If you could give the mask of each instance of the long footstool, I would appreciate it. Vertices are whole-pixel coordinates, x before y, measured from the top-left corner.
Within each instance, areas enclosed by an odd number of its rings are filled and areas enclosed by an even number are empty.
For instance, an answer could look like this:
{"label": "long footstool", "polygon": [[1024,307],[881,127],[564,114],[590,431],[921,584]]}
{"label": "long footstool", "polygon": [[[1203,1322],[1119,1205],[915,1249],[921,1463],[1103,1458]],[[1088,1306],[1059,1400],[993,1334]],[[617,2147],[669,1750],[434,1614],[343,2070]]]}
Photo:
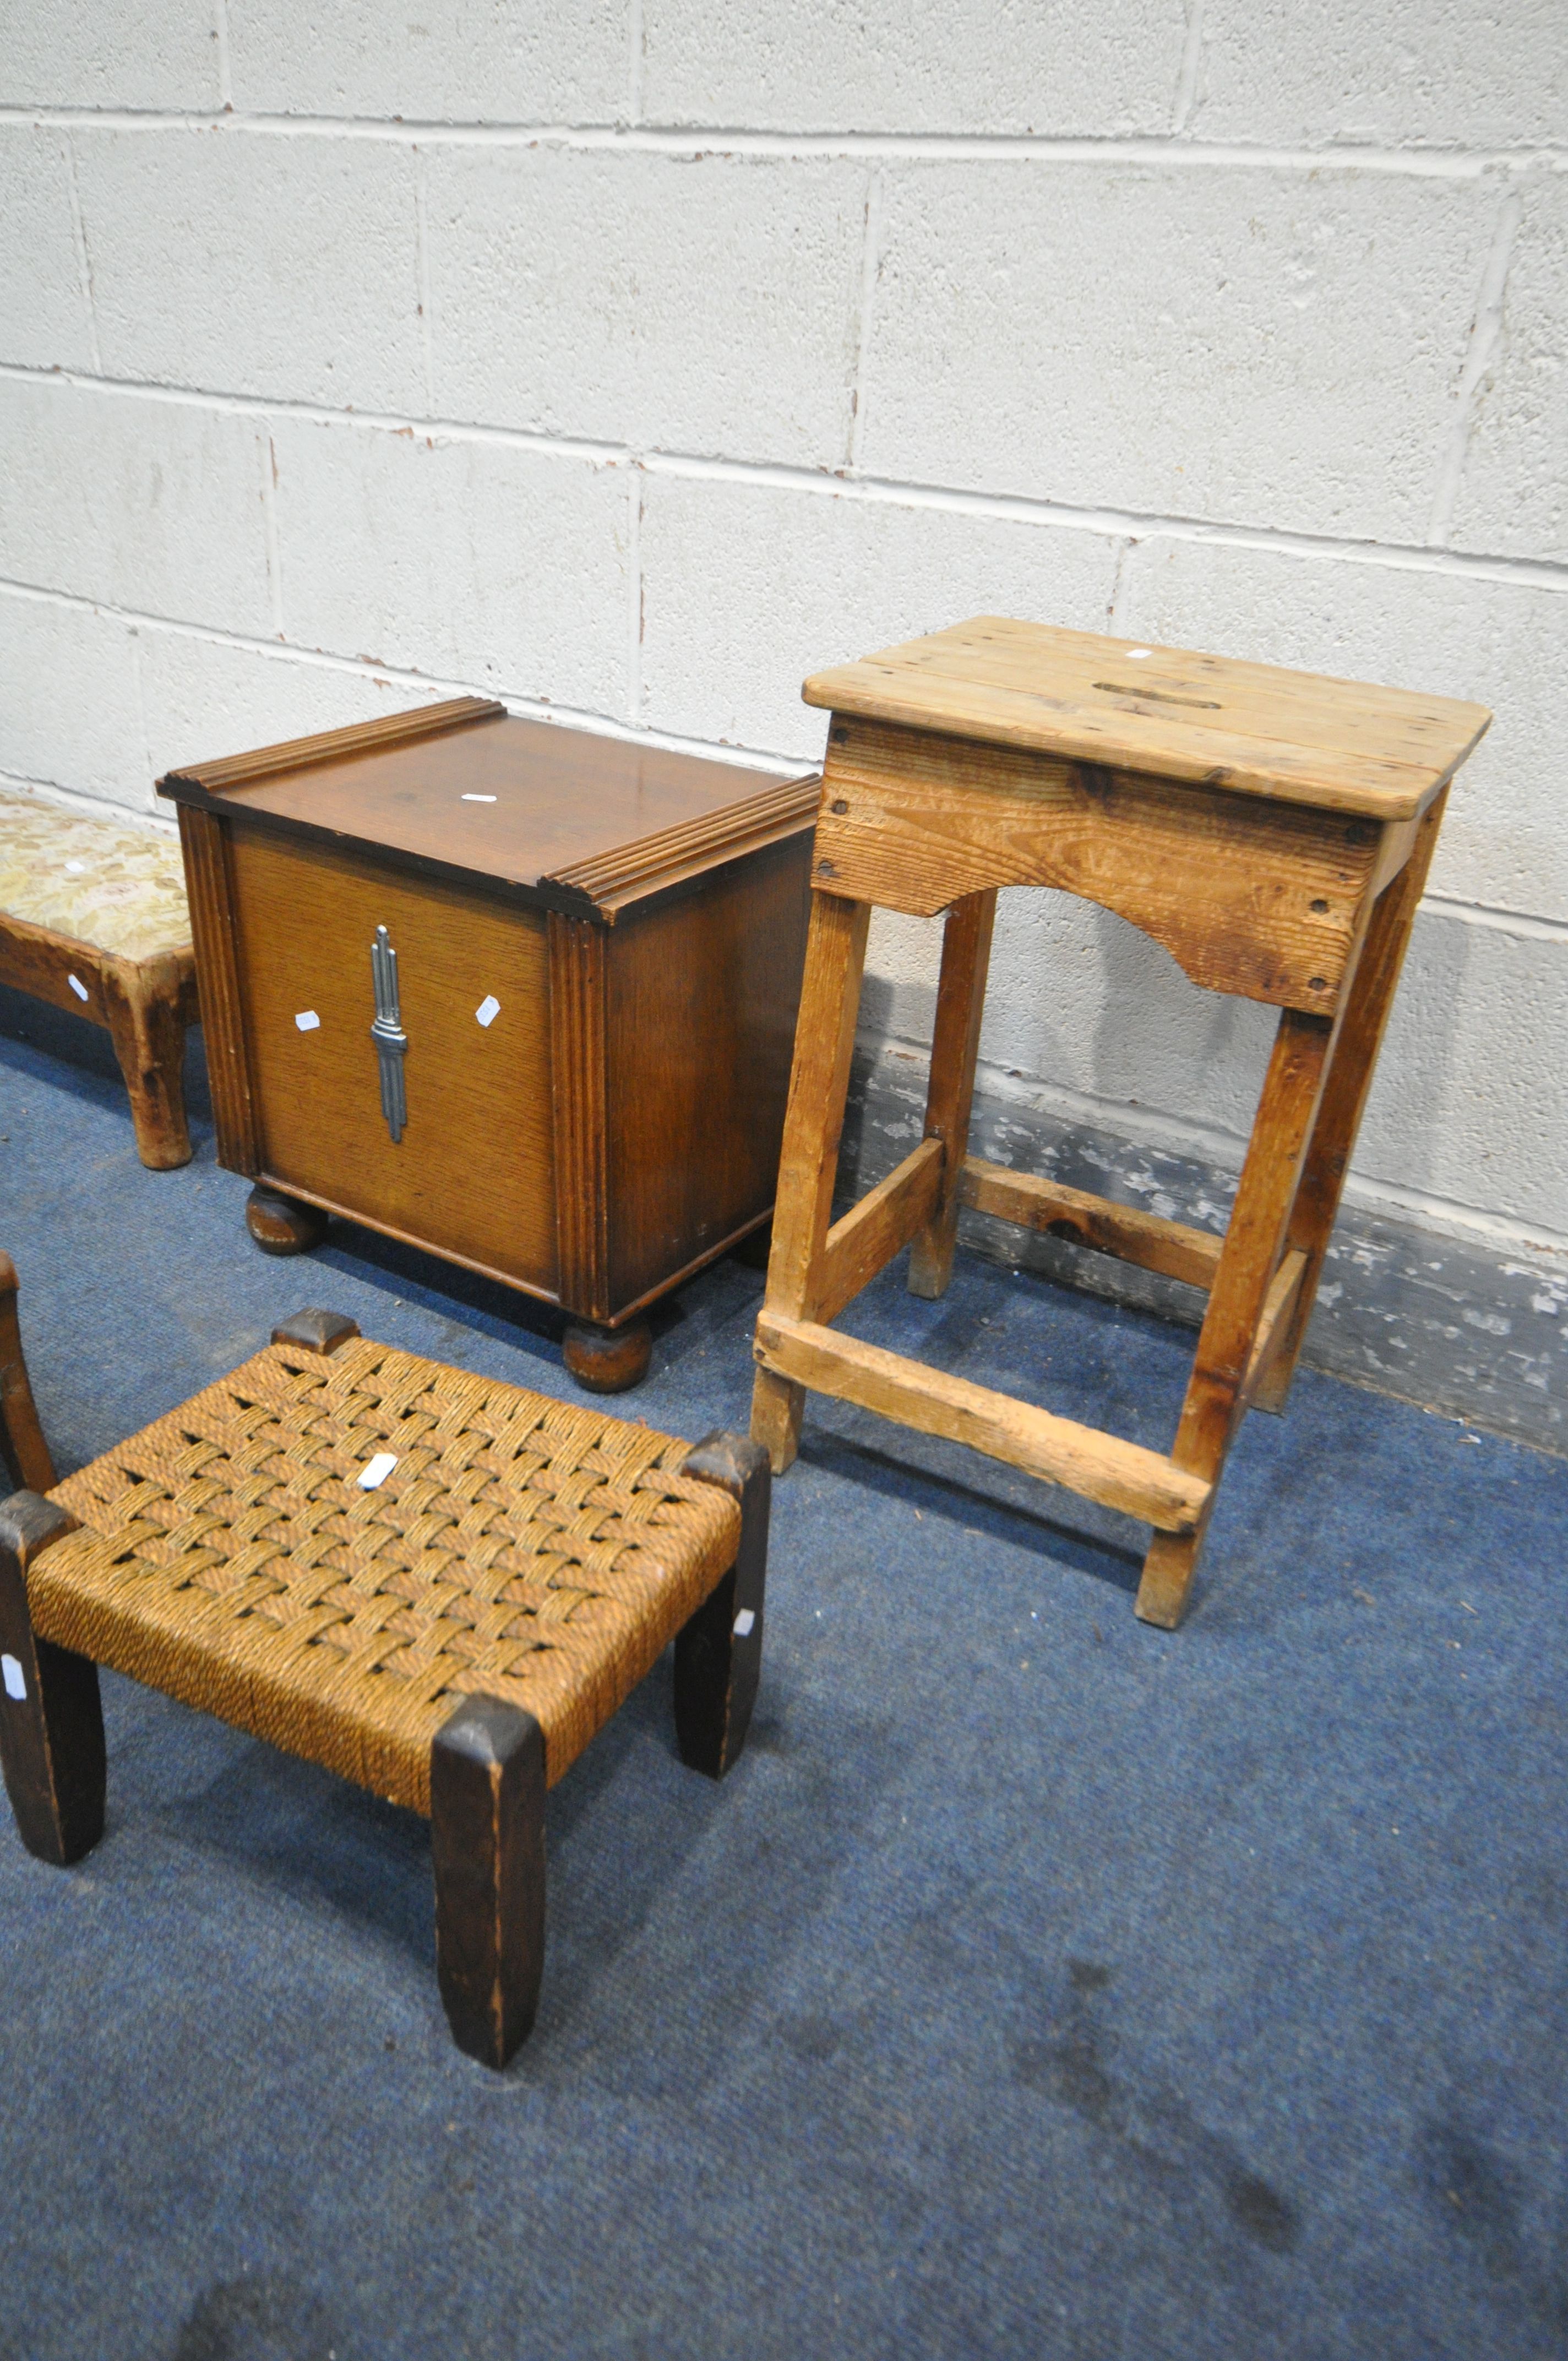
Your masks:
{"label": "long footstool", "polygon": [[33,797],[0,790],[0,982],[90,1019],[107,1029],[127,1089],[139,1157],[151,1169],[170,1169],[188,1163],[192,1153],[184,1107],[182,1072],[186,1028],[199,1017],[194,958],[180,846],[164,835],[50,806]]}
{"label": "long footstool", "polygon": [[743,1745],[760,1668],[770,1483],[766,1454],[741,1437],[715,1433],[698,1445],[368,1341],[345,1317],[308,1311],[275,1330],[269,1348],[43,1495],[23,1489],[0,1507],[0,1757],[20,1834],[34,1854],[63,1867],[93,1848],[104,1829],[104,1745],[96,1666],[108,1664],[432,1819],[440,1991],[459,2048],[500,2068],[533,2024],[544,1949],[544,1795],[674,1639],[674,1718],[682,1759],[718,1778]]}

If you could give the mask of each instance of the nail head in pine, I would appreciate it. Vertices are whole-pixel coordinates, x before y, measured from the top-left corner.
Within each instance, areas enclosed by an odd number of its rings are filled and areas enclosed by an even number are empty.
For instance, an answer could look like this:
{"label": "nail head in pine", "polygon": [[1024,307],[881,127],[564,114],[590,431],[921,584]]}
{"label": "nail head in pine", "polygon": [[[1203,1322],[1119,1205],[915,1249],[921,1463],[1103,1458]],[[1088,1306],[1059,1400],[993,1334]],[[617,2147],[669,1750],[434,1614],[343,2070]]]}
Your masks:
{"label": "nail head in pine", "polygon": [[230,759],[182,766],[158,783],[180,810],[220,1162],[258,1183],[247,1218],[257,1243],[274,1254],[304,1251],[339,1212],[566,1310],[568,1366],[596,1391],[634,1383],[647,1364],[649,1304],[766,1221],[771,1212],[805,942],[816,778],[784,782],[754,771],[507,716],[500,705],[464,698]]}
{"label": "nail head in pine", "polygon": [[[1154,1530],[1136,1604],[1144,1620],[1173,1628],[1182,1616],[1230,1443],[1247,1408],[1283,1410],[1451,781],[1491,720],[1482,706],[1008,619],[984,616],[811,677],[803,695],[831,714],[813,863],[812,911],[766,1297],[758,1323],[752,1433],[781,1473],[795,1457],[806,1391],[823,1391],[975,1448],[1148,1522]],[[1280,1018],[1230,1223],[1223,1238],[968,1155],[967,1138],[996,894],[1002,886],[1051,886],[1114,911],[1159,942],[1201,987],[1275,1005]],[[947,1287],[963,1205],[1184,1280],[1209,1294],[1191,1376],[1169,1453],[1134,1444],[836,1333],[830,1323],[905,1246],[912,1292],[936,1298]],[[830,1213],[871,907],[947,917],[924,1138],[894,1173],[835,1224]]]}

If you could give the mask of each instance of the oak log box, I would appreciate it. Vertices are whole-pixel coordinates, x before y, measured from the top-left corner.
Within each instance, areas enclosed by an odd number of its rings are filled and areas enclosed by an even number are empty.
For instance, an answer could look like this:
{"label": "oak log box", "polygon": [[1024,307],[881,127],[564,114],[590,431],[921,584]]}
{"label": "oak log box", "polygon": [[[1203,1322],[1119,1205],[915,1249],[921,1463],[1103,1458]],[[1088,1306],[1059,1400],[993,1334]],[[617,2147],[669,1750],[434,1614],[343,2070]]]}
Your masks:
{"label": "oak log box", "polygon": [[342,1213],[548,1301],[604,1330],[621,1330],[664,1291],[767,1222],[772,1209],[804,955],[817,778],[792,780],[509,716],[499,704],[466,697],[258,752],[170,771],[158,789],[179,807],[220,1163],[305,1209]]}

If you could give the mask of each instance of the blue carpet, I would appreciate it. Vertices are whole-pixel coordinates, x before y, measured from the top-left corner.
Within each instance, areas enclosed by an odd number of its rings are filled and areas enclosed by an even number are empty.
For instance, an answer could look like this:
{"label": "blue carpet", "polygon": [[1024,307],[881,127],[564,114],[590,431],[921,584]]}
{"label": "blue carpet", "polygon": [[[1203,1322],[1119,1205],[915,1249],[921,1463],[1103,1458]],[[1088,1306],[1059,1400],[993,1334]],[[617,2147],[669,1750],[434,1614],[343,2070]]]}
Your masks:
{"label": "blue carpet", "polygon": [[[1169,1637],[1135,1623],[1136,1532],[1006,1471],[829,1405],[812,1410],[802,1462],[776,1491],[767,1661],[750,1750],[722,1787],[685,1772],[672,1752],[668,1664],[658,1670],[550,1798],[550,1945],[539,2026],[508,2074],[494,2078],[451,2048],[436,1996],[424,1824],[120,1679],[105,1676],[111,1815],[104,1844],[75,1872],[42,1867],[0,1826],[5,2082],[0,2108],[1,2356],[11,2361],[390,2361],[390,2356],[1516,2356],[1568,2351],[1568,1847],[1562,1594],[1568,1466],[1307,1372],[1285,1422],[1254,1418],[1235,1450],[1188,1627]],[[0,999],[0,1240],[16,1257],[40,1411],[62,1466],[74,1466],[230,1367],[302,1301],[341,1308],[378,1338],[566,1394],[552,1319],[444,1266],[342,1225],[311,1263],[264,1260],[240,1229],[245,1183],[215,1169],[204,1115],[194,1164],[175,1175],[143,1171],[103,1035],[12,997]],[[1191,1340],[1183,1332],[970,1261],[941,1304],[916,1304],[889,1272],[846,1324],[1157,1444],[1168,1440]],[[684,1290],[629,1413],[688,1434],[746,1421],[757,1273],[726,1262]]]}

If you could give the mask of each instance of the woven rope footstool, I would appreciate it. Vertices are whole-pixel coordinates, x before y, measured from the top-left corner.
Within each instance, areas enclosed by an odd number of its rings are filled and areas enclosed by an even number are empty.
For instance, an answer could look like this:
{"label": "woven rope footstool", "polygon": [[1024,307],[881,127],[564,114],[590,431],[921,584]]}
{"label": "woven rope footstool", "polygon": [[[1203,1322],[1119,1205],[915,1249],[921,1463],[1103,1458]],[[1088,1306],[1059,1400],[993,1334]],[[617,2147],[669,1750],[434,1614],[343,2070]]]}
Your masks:
{"label": "woven rope footstool", "polygon": [[182,1069],[186,1028],[199,1016],[192,928],[179,844],[160,834],[48,806],[30,796],[0,791],[0,982],[81,1016],[107,1029],[127,1089],[138,1154],[150,1169],[171,1169],[188,1163],[192,1153],[184,1107]]}
{"label": "woven rope footstool", "polygon": [[63,1866],[92,1849],[104,1825],[104,1746],[95,1667],[103,1663],[431,1817],[440,1988],[457,2045],[490,2066],[502,2066],[532,2026],[544,1940],[543,1796],[674,1639],[676,1742],[686,1763],[719,1777],[743,1746],[760,1666],[769,1498],[766,1454],[743,1439],[717,1433],[697,1445],[367,1341],[342,1316],[311,1311],[279,1327],[269,1349],[42,1496],[23,1489],[0,1509],[0,1757],[22,1839],[38,1857]]}

